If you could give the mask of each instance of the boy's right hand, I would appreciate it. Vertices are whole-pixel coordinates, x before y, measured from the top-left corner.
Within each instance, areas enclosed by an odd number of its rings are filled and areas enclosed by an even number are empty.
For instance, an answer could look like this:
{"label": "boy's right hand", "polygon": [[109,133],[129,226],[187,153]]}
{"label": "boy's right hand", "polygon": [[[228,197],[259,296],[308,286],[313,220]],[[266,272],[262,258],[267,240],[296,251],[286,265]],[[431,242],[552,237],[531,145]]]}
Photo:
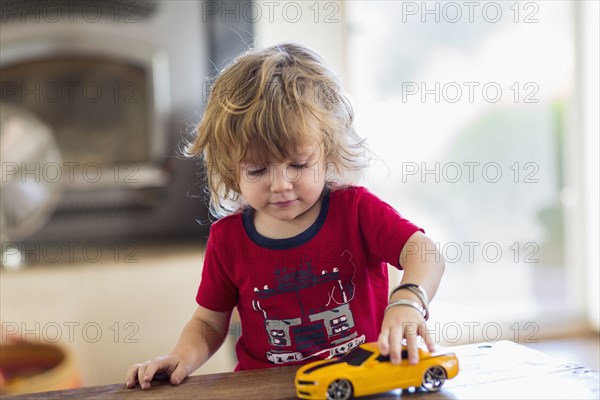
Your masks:
{"label": "boy's right hand", "polygon": [[151,388],[151,381],[158,372],[170,377],[170,383],[178,386],[189,373],[180,356],[171,355],[157,357],[144,363],[132,365],[127,371],[126,380],[126,388],[134,388],[138,382],[142,390]]}

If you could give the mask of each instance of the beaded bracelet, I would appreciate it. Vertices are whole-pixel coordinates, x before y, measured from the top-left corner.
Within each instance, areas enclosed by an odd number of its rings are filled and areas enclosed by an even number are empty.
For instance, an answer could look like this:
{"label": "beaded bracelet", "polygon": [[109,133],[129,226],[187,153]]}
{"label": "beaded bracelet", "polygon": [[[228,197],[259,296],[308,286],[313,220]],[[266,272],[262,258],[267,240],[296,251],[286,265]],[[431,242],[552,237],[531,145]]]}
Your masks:
{"label": "beaded bracelet", "polygon": [[426,310],[417,303],[413,301],[401,299],[395,301],[388,304],[385,310],[386,311],[390,308],[397,306],[409,306],[419,311],[423,316],[425,319],[426,311]]}

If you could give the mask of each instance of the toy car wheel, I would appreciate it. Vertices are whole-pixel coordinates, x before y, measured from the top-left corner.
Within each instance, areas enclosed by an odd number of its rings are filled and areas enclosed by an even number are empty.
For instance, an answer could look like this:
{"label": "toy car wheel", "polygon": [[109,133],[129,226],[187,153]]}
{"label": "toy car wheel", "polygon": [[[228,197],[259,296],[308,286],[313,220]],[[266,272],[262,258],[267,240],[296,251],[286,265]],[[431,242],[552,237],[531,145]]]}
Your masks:
{"label": "toy car wheel", "polygon": [[345,379],[339,379],[334,381],[328,386],[327,393],[327,400],[347,400],[352,397],[353,389],[351,382]]}
{"label": "toy car wheel", "polygon": [[427,391],[432,392],[436,392],[440,390],[445,381],[447,377],[446,371],[441,367],[435,366],[428,369],[425,373],[423,379],[422,385]]}

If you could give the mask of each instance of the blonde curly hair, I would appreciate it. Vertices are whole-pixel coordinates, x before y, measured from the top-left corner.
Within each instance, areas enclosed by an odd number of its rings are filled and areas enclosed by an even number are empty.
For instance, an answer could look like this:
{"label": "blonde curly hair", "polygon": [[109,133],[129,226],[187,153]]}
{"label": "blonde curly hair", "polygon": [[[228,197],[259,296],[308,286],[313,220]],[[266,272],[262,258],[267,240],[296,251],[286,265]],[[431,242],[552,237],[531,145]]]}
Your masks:
{"label": "blonde curly hair", "polygon": [[[229,66],[220,72],[214,82],[202,119],[195,130],[194,139],[186,146],[186,154],[191,157],[200,157],[204,164],[210,199],[210,206],[213,216],[220,217],[234,212],[244,205],[239,188],[240,162],[264,163],[268,160],[286,161],[297,150],[308,144],[319,144],[328,169],[326,181],[336,189],[353,183],[353,173],[360,172],[368,163],[365,143],[356,133],[353,127],[353,111],[335,76],[315,52],[301,45],[292,43],[283,43],[267,48],[250,50],[240,56]],[[315,130],[313,121],[317,122],[319,129]]]}

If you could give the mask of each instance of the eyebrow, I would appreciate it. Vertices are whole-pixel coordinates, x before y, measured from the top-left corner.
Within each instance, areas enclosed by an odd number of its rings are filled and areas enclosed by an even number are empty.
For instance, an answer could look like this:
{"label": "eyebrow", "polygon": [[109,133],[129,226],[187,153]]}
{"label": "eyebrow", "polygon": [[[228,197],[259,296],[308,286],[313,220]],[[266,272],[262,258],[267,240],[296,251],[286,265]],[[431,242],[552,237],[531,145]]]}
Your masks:
{"label": "eyebrow", "polygon": [[263,168],[267,166],[269,164],[267,163],[246,162],[240,162],[240,166],[245,169],[252,168]]}

